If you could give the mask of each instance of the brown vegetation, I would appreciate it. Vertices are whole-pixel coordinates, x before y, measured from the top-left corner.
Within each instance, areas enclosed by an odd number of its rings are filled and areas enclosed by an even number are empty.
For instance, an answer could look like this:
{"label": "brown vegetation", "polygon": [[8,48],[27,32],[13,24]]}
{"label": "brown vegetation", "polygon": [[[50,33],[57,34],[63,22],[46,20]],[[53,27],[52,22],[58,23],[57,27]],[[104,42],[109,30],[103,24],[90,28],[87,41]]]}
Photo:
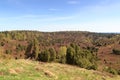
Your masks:
{"label": "brown vegetation", "polygon": [[[67,54],[63,53],[63,52],[67,52],[66,51],[67,50],[60,47],[68,48],[71,43],[75,43],[76,44],[82,49],[86,49],[97,55],[99,62],[98,61],[99,70],[103,70],[105,66],[110,67],[111,67],[118,70],[120,69],[120,55],[112,54],[113,49],[115,49],[120,50],[120,34],[106,33],[99,33],[83,32],[77,31],[79,32],[68,32],[70,31],[62,32],[49,32],[49,33],[34,31],[9,31],[11,32],[5,31],[7,32],[0,32],[0,57],[3,58],[9,58],[22,59],[26,58],[37,60],[37,58],[42,51],[43,53],[46,49],[51,56],[51,54],[49,50],[50,49],[52,48],[53,50],[51,51],[55,52],[56,60],[52,56],[49,60],[48,58],[47,61],[50,60],[48,61],[54,60],[55,62],[59,61],[58,62],[64,63],[66,62],[61,60],[66,59],[62,56]],[[27,52],[27,48],[28,48],[30,44],[32,45],[29,51]],[[59,51],[61,50],[61,49],[65,51]],[[17,72],[15,71],[13,71],[13,72]],[[27,53],[27,57],[26,56]],[[12,69],[11,71],[12,73]]]}

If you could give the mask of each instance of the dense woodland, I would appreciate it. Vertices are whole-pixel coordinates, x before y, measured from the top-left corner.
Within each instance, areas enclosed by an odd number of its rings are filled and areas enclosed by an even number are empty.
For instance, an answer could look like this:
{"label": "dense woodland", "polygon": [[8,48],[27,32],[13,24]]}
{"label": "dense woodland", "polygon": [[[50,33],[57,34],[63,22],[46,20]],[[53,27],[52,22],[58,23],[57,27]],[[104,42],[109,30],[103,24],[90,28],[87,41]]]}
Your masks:
{"label": "dense woodland", "polygon": [[0,58],[4,58],[8,59],[12,58],[17,59],[29,59],[46,62],[57,62],[61,63],[66,64],[76,65],[83,68],[90,69],[105,71],[114,74],[120,74],[120,34],[114,33],[99,33],[85,32],[75,31],[57,32],[47,32],[29,31],[7,31],[3,32],[0,32]]}

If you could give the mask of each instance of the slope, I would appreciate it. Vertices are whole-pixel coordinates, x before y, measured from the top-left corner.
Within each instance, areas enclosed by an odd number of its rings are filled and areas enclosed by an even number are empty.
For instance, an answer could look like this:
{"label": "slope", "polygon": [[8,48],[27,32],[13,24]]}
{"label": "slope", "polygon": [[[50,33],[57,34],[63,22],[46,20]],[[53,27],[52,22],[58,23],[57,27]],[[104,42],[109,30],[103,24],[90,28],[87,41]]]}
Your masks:
{"label": "slope", "polygon": [[120,76],[112,76],[112,75],[100,72],[91,70],[88,70],[74,66],[66,65],[67,64],[51,63],[46,63],[34,61],[21,59],[17,60],[11,59],[9,60],[0,60],[0,80],[119,80],[120,78]]}

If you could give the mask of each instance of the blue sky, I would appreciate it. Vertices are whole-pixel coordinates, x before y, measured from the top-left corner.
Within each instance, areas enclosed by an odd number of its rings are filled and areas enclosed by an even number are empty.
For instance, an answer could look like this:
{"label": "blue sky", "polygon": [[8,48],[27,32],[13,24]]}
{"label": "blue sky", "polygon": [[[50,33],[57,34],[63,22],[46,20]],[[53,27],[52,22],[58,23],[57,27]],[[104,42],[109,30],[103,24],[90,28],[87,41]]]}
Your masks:
{"label": "blue sky", "polygon": [[120,32],[120,0],[1,0],[0,3],[0,31],[13,30],[29,30],[48,31],[82,31],[101,32]]}

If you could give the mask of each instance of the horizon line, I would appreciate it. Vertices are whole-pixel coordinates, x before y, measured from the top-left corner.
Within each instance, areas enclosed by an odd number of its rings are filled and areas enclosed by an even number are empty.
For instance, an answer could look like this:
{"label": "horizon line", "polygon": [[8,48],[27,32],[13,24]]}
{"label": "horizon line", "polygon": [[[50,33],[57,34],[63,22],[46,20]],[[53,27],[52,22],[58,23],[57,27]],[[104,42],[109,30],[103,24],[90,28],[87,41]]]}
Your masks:
{"label": "horizon line", "polygon": [[98,31],[100,32],[95,31],[97,32],[93,31],[83,30],[62,30],[50,31],[40,30],[42,31],[38,30],[31,30],[27,29],[25,30],[4,30],[0,31],[1,32],[7,32],[20,31],[28,31],[41,32],[51,33],[54,32],[83,32],[96,33],[108,33],[113,34],[111,33],[116,34],[120,34],[120,32],[106,32],[108,31],[104,32],[100,31],[102,32]]}

